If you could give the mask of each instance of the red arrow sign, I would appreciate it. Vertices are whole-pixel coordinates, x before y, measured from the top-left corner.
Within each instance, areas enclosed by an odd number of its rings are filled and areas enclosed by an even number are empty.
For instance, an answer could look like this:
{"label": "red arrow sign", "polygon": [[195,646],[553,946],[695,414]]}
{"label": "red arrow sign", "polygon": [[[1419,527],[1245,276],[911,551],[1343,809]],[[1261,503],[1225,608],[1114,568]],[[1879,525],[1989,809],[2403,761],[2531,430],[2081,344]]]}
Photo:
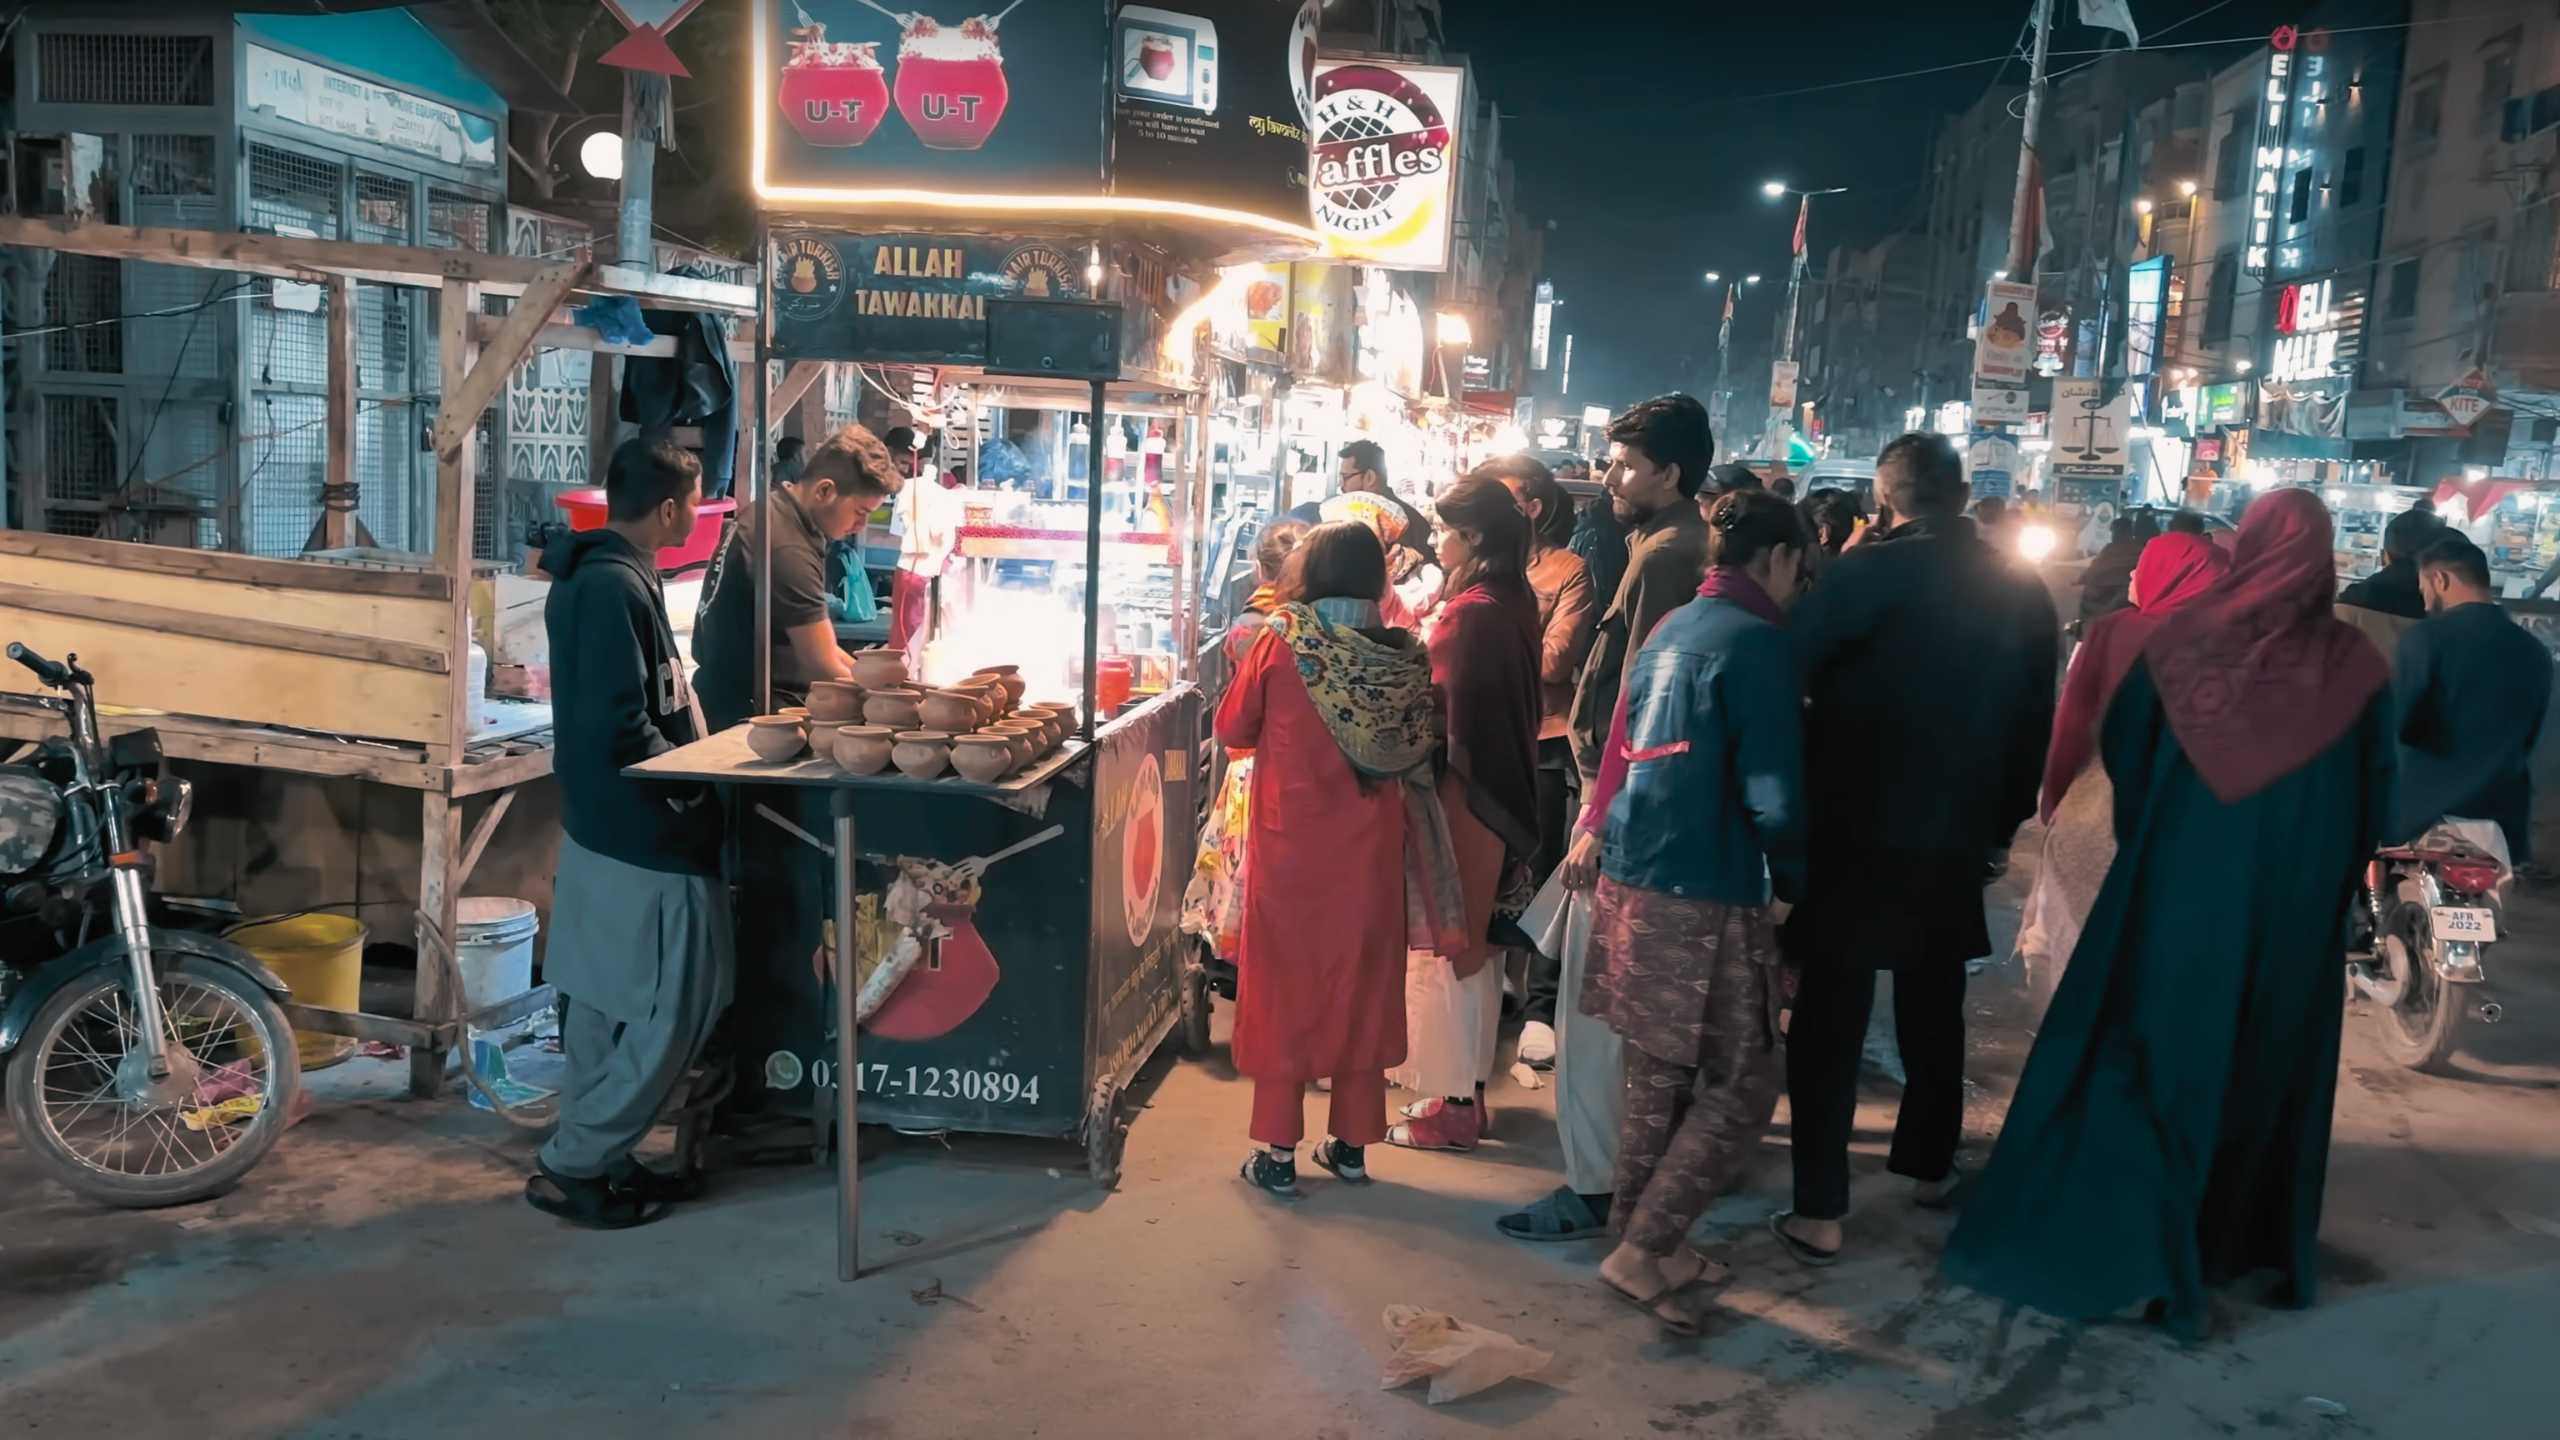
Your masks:
{"label": "red arrow sign", "polygon": [[687,78],[691,76],[664,39],[673,28],[702,4],[702,0],[602,0],[605,6],[630,32],[600,58],[601,62],[615,67]]}

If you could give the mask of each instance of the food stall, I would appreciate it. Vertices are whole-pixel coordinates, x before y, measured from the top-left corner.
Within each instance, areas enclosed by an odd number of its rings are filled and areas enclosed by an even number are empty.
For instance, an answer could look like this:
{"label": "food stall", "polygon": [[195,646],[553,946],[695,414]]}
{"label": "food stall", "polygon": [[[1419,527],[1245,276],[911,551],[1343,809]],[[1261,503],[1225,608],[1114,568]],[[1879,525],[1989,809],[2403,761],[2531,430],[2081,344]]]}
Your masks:
{"label": "food stall", "polygon": [[[840,1277],[859,1273],[857,1148],[844,1121],[1080,1139],[1097,1181],[1117,1177],[1122,1089],[1179,1019],[1187,997],[1176,912],[1193,849],[1202,704],[1194,679],[1196,608],[1185,604],[1209,469],[1199,309],[1220,263],[1311,255],[1303,119],[1310,94],[1313,8],[1221,0],[1181,17],[1145,8],[1021,4],[959,22],[898,13],[858,0],[763,0],[751,7],[755,66],[753,181],[766,215],[763,357],[918,367],[964,434],[1019,442],[1026,473],[959,491],[955,551],[924,629],[905,652],[859,651],[852,683],[815,688],[805,717],[772,714],[649,761],[638,772],[727,782],[742,879],[733,1038],[751,1061],[750,1103],[811,1113],[821,1146],[835,1133]],[[770,636],[770,567],[760,565],[759,633]],[[744,503],[771,505],[759,462]]]}

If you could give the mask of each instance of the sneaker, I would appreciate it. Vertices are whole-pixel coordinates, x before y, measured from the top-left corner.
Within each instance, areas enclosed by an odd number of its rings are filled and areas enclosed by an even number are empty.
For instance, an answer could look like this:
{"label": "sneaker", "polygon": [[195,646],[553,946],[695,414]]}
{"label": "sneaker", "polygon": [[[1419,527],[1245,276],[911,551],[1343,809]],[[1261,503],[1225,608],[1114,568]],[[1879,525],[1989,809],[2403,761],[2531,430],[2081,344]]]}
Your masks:
{"label": "sneaker", "polygon": [[1436,1097],[1406,1109],[1410,1119],[1389,1127],[1387,1142],[1401,1147],[1421,1150],[1468,1151],[1475,1148],[1481,1137],[1481,1107],[1461,1105],[1453,1106]]}
{"label": "sneaker", "polygon": [[1555,1062],[1557,1042],[1554,1028],[1545,1022],[1531,1021],[1523,1026],[1518,1040],[1517,1058],[1534,1070],[1551,1070]]}
{"label": "sneaker", "polygon": [[1313,1162],[1347,1184],[1368,1184],[1370,1179],[1365,1167],[1365,1147],[1348,1147],[1336,1138],[1330,1137],[1313,1148],[1311,1155]]}
{"label": "sneaker", "polygon": [[1295,1198],[1297,1194],[1294,1155],[1284,1160],[1261,1148],[1256,1148],[1241,1167],[1240,1176],[1249,1184],[1283,1198]]}

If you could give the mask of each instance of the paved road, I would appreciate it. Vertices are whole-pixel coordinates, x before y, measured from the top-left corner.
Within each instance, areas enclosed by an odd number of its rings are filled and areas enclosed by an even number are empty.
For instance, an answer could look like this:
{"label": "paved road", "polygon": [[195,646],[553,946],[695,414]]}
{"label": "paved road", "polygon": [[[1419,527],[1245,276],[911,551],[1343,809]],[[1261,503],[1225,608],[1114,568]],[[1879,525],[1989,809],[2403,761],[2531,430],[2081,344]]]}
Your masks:
{"label": "paved road", "polygon": [[[1306,1199],[1285,1209],[1236,1182],[1246,1093],[1216,1062],[1173,1067],[1134,1126],[1123,1189],[1097,1195],[1064,1148],[1004,1142],[909,1143],[873,1166],[864,1219],[881,1272],[848,1289],[834,1283],[823,1179],[806,1169],[733,1173],[701,1208],[646,1231],[604,1237],[564,1231],[518,1201],[527,1142],[456,1103],[407,1103],[394,1066],[353,1064],[323,1076],[331,1097],[241,1192],[213,1206],[147,1215],[99,1215],[36,1178],[12,1140],[0,1140],[0,1424],[31,1433],[244,1436],[652,1435],[1384,1437],[1483,1436],[2018,1437],[2353,1436],[2499,1440],[2560,1434],[2560,971],[2540,938],[2503,947],[2511,1020],[2480,1037],[2460,1080],[2405,1075],[2350,1036],[2329,1193],[2327,1296],[2307,1313],[2231,1302],[2219,1339],[2185,1350],[2139,1324],[2066,1326],[1945,1287],[1933,1266],[1947,1223],[1899,1202],[1880,1174],[1885,1092],[1869,1097],[1853,1258],[1817,1275],[1780,1258],[1756,1227],[1785,1184],[1784,1129],[1708,1227],[1738,1272],[1704,1340],[1670,1344],[1591,1287],[1589,1249],[1516,1247],[1491,1232],[1492,1217],[1552,1184],[1555,1150],[1542,1092],[1497,1091],[1497,1143],[1470,1157],[1380,1154],[1367,1192],[1308,1179]],[[1385,1305],[1440,1307],[1555,1350],[1549,1386],[1517,1385],[1441,1410],[1378,1389]],[[1975,1145],[1992,1131],[2028,1039],[2018,985],[1996,970],[1977,989]],[[2513,918],[2529,937],[2560,937],[2560,905],[2528,897]],[[2012,912],[2024,877],[1998,892]]]}

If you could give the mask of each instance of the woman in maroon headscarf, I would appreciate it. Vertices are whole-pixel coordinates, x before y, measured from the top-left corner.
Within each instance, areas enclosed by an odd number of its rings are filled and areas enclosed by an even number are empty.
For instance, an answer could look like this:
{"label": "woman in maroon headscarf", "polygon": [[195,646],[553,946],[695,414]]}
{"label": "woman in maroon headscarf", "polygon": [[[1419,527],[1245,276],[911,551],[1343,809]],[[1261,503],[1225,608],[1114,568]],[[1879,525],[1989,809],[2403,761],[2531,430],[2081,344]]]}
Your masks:
{"label": "woman in maroon headscarf", "polygon": [[2172,532],[2152,539],[2140,554],[2130,586],[2132,607],[2096,619],[2075,655],[2058,704],[2043,783],[2040,815],[2046,830],[2034,883],[2014,950],[2036,1001],[2048,1000],[2115,854],[2111,790],[2104,773],[2092,764],[2106,707],[2149,635],[2167,615],[2203,594],[2229,570],[2230,557],[2202,536]]}
{"label": "woman in maroon headscarf", "polygon": [[2099,747],[2116,797],[2118,851],[2043,1025],[1996,1149],[1946,1251],[1949,1275],[1981,1291],[2065,1317],[2092,1319],[2143,1306],[2187,1337],[2202,1329],[2210,1286],[2261,1268],[2277,1271],[2282,1299],[2307,1304],[2317,1283],[2317,1242],[2342,1020],[2344,926],[2359,871],[2386,825],[2392,757],[2389,674],[2368,641],[2333,615],[2332,522],[2314,491],[2286,488],[2259,498],[2241,524],[2230,573],[2184,606],[2146,626],[2104,711]]}

